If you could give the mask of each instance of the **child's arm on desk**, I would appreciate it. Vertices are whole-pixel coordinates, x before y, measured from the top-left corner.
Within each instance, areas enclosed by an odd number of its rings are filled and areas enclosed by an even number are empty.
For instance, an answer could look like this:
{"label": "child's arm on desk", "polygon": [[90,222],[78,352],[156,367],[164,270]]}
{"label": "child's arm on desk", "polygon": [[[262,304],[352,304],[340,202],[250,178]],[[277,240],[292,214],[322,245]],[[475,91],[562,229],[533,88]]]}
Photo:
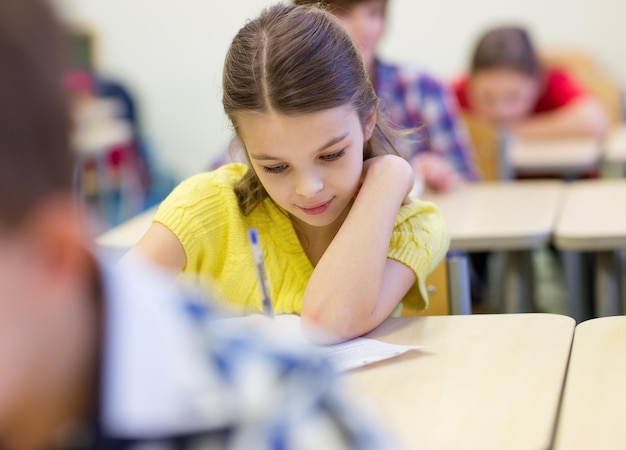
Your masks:
{"label": "child's arm on desk", "polygon": [[553,111],[534,115],[512,126],[512,131],[517,135],[528,138],[582,136],[589,136],[602,137],[607,130],[608,120],[604,111],[598,101],[593,98],[586,96]]}
{"label": "child's arm on desk", "polygon": [[312,325],[330,333],[329,341],[338,342],[359,336],[373,329],[387,317],[416,281],[416,276],[410,268],[399,262],[388,258],[389,245],[398,212],[413,184],[413,172],[409,163],[398,156],[386,155],[369,159],[365,163],[363,182],[359,192],[345,221],[318,263],[309,281],[303,298],[302,313],[304,329]]}

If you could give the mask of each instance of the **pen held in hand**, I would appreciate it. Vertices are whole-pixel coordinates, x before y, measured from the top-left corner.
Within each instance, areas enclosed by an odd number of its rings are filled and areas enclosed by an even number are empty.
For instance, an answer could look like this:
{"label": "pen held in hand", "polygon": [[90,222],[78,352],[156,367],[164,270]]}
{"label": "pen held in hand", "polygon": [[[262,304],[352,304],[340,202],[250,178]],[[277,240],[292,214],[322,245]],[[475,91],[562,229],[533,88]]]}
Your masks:
{"label": "pen held in hand", "polygon": [[260,243],[258,232],[255,228],[248,229],[249,238],[256,268],[257,276],[262,298],[262,305],[264,314],[269,317],[273,317],[273,308],[271,298],[269,292],[269,285],[265,269],[262,249]]}

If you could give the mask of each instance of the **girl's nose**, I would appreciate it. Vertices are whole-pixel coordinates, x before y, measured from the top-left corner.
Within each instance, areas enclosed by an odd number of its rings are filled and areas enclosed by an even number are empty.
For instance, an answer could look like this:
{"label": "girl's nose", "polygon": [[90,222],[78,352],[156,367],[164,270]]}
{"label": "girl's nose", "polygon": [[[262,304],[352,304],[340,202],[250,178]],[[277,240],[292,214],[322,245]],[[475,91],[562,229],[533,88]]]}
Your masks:
{"label": "girl's nose", "polygon": [[313,198],[323,187],[323,182],[321,178],[316,174],[304,174],[299,178],[296,190],[297,195],[307,198]]}

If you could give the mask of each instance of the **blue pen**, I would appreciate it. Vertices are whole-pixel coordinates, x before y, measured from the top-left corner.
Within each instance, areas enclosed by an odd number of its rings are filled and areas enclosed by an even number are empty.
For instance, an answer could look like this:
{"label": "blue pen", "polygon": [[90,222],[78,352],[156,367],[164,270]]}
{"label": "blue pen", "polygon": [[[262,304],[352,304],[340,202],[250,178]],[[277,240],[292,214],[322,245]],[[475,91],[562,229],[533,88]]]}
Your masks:
{"label": "blue pen", "polygon": [[263,254],[260,243],[258,232],[254,227],[249,230],[249,238],[251,245],[255,265],[262,298],[263,311],[265,315],[271,318],[274,316],[272,303],[269,291],[269,285],[264,265]]}

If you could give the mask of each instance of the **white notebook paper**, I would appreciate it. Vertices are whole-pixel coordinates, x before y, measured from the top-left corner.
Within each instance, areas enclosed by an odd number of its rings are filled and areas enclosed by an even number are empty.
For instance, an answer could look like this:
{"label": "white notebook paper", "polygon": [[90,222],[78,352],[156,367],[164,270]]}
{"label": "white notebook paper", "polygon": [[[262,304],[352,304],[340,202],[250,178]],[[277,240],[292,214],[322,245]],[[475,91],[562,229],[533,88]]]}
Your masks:
{"label": "white notebook paper", "polygon": [[[311,346],[314,351],[318,351],[325,355],[337,371],[346,371],[400,355],[408,351],[421,348],[419,345],[405,345],[391,344],[367,338],[356,338],[340,344],[330,345],[315,345],[305,339],[301,332],[300,325],[300,317],[296,315],[276,315],[273,320],[275,328],[282,334],[281,338],[288,339],[291,343]],[[246,321],[251,319],[246,317],[225,319],[218,321],[226,324],[230,321]]]}

